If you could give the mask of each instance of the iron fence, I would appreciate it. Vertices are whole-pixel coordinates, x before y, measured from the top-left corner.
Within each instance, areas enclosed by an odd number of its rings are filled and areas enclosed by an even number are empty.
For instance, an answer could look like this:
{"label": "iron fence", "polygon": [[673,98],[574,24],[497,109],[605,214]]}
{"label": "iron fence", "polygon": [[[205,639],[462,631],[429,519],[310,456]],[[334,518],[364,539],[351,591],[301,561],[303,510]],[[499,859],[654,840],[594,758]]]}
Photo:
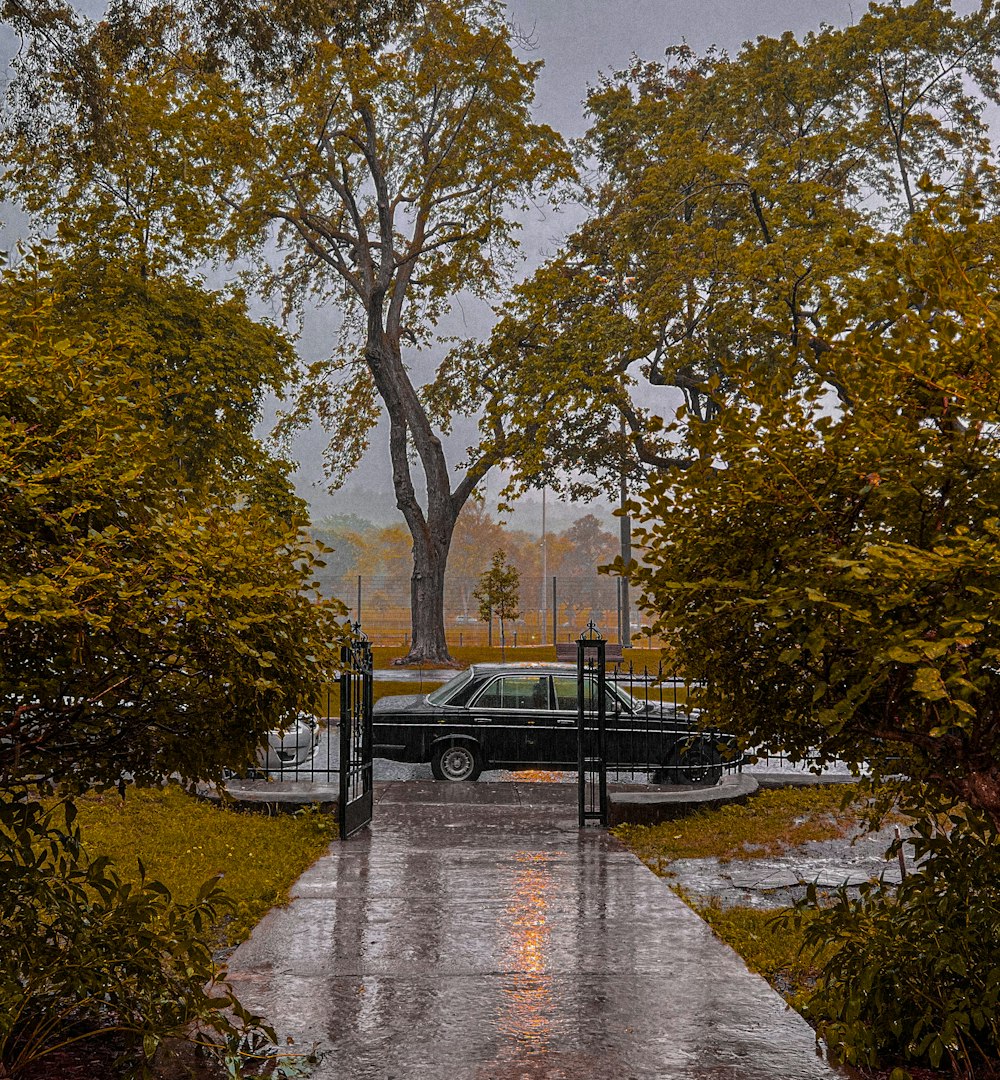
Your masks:
{"label": "iron fence", "polygon": [[[702,729],[699,712],[688,703],[693,685],[661,664],[638,666],[626,660],[607,664],[606,740],[607,780],[616,784],[714,784],[723,775],[741,769],[743,762],[730,735],[711,728]],[[268,762],[262,764],[259,775],[279,779],[336,783],[340,776],[340,733],[339,724],[341,687],[339,682],[320,692],[313,732],[313,752],[308,754],[300,736],[293,732],[273,742]],[[576,713],[576,700],[567,705],[561,701],[559,687],[554,683],[550,705],[555,712],[567,707]],[[422,680],[421,691],[429,691],[439,680],[423,679],[424,673],[413,671],[413,681]],[[518,726],[512,737],[524,734]],[[381,681],[375,672],[376,685]]]}
{"label": "iron fence", "polygon": [[[520,616],[504,625],[504,646],[514,648],[575,642],[589,621],[606,629],[609,640],[655,648],[663,644],[634,609],[634,600],[626,616],[620,579],[596,573],[592,575],[553,575],[543,580],[539,575],[522,577],[520,588]],[[407,648],[411,632],[409,578],[404,576],[350,574],[322,581],[324,593],[340,600],[350,611],[352,621],[361,621],[374,645]],[[476,582],[448,580],[445,590],[445,625],[447,641],[451,647],[499,645],[501,629],[496,617],[491,626],[479,616],[478,605],[471,595]]]}
{"label": "iron fence", "polygon": [[735,735],[704,724],[702,714],[689,700],[697,685],[666,669],[663,664],[637,666],[626,660],[608,667],[607,680],[613,693],[622,703],[622,715],[614,716],[614,696],[608,716],[609,736],[608,780],[615,783],[704,785],[717,783],[724,775],[740,771],[744,764]]}

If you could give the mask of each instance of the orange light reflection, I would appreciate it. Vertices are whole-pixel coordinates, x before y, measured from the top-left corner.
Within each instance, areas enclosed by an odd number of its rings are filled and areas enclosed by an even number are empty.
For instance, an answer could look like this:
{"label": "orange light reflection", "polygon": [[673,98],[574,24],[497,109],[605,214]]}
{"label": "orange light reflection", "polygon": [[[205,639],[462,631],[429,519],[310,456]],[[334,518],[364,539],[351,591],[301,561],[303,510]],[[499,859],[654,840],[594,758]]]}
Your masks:
{"label": "orange light reflection", "polygon": [[504,985],[505,1007],[501,1030],[514,1040],[515,1046],[533,1053],[545,1053],[552,1030],[552,1010],[551,978],[548,973],[548,950],[550,931],[547,917],[548,895],[553,883],[545,863],[552,856],[548,853],[519,852],[515,857],[519,864],[501,928],[506,937],[500,969],[510,976]]}

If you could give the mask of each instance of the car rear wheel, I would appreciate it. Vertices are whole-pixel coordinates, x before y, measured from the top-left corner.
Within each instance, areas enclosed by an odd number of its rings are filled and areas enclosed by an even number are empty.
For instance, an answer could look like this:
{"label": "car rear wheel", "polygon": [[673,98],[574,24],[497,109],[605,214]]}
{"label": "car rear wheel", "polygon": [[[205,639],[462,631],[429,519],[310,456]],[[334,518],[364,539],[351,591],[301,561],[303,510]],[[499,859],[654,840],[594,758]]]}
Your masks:
{"label": "car rear wheel", "polygon": [[689,745],[677,746],[668,760],[667,779],[671,782],[710,786],[716,784],[722,776],[722,759],[718,749],[706,740],[702,739]]}
{"label": "car rear wheel", "polygon": [[435,779],[452,782],[471,781],[477,780],[482,770],[481,758],[475,747],[468,743],[458,742],[444,745],[437,748],[431,761],[432,771]]}

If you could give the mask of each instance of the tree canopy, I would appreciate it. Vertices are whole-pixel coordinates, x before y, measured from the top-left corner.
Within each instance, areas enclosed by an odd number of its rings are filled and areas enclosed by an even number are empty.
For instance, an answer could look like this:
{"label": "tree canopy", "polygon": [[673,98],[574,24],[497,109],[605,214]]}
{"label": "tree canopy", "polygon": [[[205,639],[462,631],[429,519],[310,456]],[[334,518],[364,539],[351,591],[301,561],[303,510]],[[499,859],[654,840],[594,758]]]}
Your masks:
{"label": "tree canopy", "polygon": [[[299,537],[303,521],[285,483],[281,499],[271,498],[266,487],[251,498],[244,474],[234,480],[233,457],[220,448],[225,439],[213,435],[214,455],[195,431],[187,440],[170,422],[188,409],[151,355],[161,357],[131,305],[112,303],[101,319],[79,320],[72,301],[58,292],[59,276],[31,262],[19,273],[8,273],[0,283],[0,499],[5,526],[0,544],[0,769],[5,780],[46,777],[70,784],[113,783],[125,772],[144,782],[177,772],[189,778],[219,777],[223,765],[248,763],[267,733],[311,705],[317,684],[335,668],[334,646],[342,639],[338,603],[315,603],[305,591],[312,556]],[[225,302],[204,296],[199,309],[205,319],[218,306],[219,329],[240,322],[244,340],[256,331]],[[171,293],[163,281],[160,295],[189,310],[194,300],[186,285]],[[248,459],[240,420],[229,431]],[[196,389],[190,408],[203,408]],[[265,458],[259,447],[251,462]]]}
{"label": "tree canopy", "polygon": [[859,306],[849,306],[827,324],[836,331],[823,361],[830,374],[804,376],[793,363],[776,363],[770,383],[755,378],[750,360],[730,365],[725,374],[741,391],[713,420],[690,423],[684,436],[695,463],[680,474],[655,476],[642,499],[639,533],[645,561],[635,572],[660,631],[672,637],[681,669],[706,685],[699,698],[717,723],[742,732],[756,745],[826,762],[838,757],[883,776],[898,772],[986,812],[1000,825],[1000,442],[1000,390],[996,357],[1000,346],[1000,300],[993,229],[968,210],[953,214],[940,202],[908,224],[907,246],[863,244],[863,254],[893,325],[869,330]]}
{"label": "tree canopy", "polygon": [[358,461],[383,406],[389,417],[391,467],[397,502],[413,538],[413,657],[447,658],[442,607],[444,572],[456,515],[503,452],[494,442],[452,471],[440,437],[470,402],[460,385],[425,398],[410,375],[407,353],[431,342],[435,327],[459,290],[492,297],[511,263],[517,232],[516,214],[548,195],[572,170],[560,137],[530,116],[539,63],[520,60],[502,5],[492,0],[423,0],[405,17],[385,20],[378,33],[346,32],[341,10],[312,14],[263,43],[251,32],[226,50],[213,22],[176,6],[112,4],[104,21],[91,27],[62,9],[58,26],[73,45],[54,49],[38,18],[17,23],[31,41],[13,90],[15,121],[8,126],[8,189],[34,212],[57,216],[63,242],[106,253],[117,242],[132,252],[145,271],[160,272],[209,256],[258,259],[257,281],[263,291],[283,296],[289,314],[307,302],[335,305],[343,327],[327,358],[313,366],[294,421],[318,413],[331,432],[327,463],[334,482]]}
{"label": "tree canopy", "polygon": [[[662,62],[639,61],[598,83],[586,102],[594,123],[580,149],[593,167],[587,191],[592,215],[504,307],[490,345],[464,347],[444,372],[483,410],[482,437],[488,443],[496,417],[504,416],[516,486],[544,481],[580,494],[607,489],[625,471],[635,491],[649,472],[687,462],[684,453],[660,430],[659,420],[682,396],[690,417],[710,418],[743,384],[729,384],[729,370],[740,365],[765,382],[779,363],[812,374],[826,373],[827,313],[852,303],[860,325],[874,328],[891,322],[871,286],[870,249],[856,241],[890,236],[907,244],[906,221],[928,204],[921,177],[959,202],[980,204],[985,219],[996,213],[997,177],[983,111],[999,100],[995,55],[1000,20],[990,0],[959,16],[946,0],[875,4],[852,26],[747,43],[735,56],[712,50],[699,56],[686,46],[670,48]],[[519,442],[510,434],[519,422],[525,435]]]}

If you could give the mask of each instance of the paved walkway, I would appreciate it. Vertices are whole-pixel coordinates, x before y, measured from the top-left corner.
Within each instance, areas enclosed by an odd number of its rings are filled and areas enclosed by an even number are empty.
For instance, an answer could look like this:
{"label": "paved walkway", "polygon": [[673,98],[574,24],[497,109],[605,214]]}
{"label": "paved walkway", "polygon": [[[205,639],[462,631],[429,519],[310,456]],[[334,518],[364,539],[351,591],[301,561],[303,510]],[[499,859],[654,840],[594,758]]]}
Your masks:
{"label": "paved walkway", "polygon": [[810,1028],[653,874],[601,829],[577,829],[574,786],[519,783],[453,785],[410,782],[378,785],[374,828],[347,843],[338,843],[297,882],[290,906],[271,912],[231,959],[231,974],[241,999],[304,1049],[315,1047],[319,1056],[311,1080],[811,1080],[839,1075],[816,1056]]}

